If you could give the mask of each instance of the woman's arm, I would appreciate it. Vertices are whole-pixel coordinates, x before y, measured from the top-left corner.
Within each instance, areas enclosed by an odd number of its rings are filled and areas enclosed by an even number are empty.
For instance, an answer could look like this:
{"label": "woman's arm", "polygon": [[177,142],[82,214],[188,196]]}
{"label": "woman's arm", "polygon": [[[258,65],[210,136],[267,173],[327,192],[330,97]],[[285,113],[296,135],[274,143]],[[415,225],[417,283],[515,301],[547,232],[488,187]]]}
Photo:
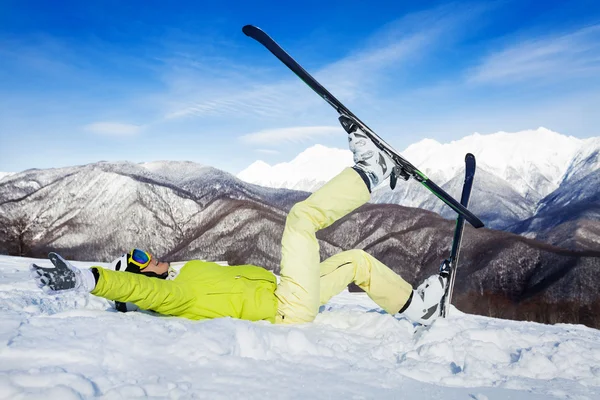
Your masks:
{"label": "woman's arm", "polygon": [[185,286],[174,281],[164,280],[127,272],[121,272],[104,269],[100,267],[92,267],[98,278],[96,285],[91,294],[115,301],[133,303],[142,309],[150,310],[167,315],[182,315],[194,302],[193,294],[186,290]]}

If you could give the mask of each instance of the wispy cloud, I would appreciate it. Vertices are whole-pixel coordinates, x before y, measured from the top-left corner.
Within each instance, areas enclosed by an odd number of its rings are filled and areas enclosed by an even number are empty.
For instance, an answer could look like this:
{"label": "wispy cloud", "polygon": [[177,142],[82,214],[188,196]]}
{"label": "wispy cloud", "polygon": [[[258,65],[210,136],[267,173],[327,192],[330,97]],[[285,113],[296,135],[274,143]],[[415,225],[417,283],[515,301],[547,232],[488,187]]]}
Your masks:
{"label": "wispy cloud", "polygon": [[130,124],[114,122],[97,122],[86,125],[84,128],[86,131],[101,135],[112,136],[131,136],[139,134],[142,130],[144,126],[138,125]]}
{"label": "wispy cloud", "polygon": [[278,144],[286,142],[300,143],[309,141],[317,137],[337,135],[343,132],[342,127],[326,126],[312,126],[308,127],[294,127],[264,130],[240,136],[240,140],[245,143],[252,144]]}
{"label": "wispy cloud", "polygon": [[[473,5],[463,7],[454,3],[449,3],[435,8],[413,13],[392,21],[373,33],[362,43],[358,43],[356,49],[345,57],[321,69],[316,75],[328,80],[327,86],[340,97],[351,99],[366,95],[372,94],[380,89],[387,91],[390,77],[399,76],[402,81],[407,69],[413,67],[428,56],[437,52],[440,47],[447,47],[461,39],[465,34],[465,27],[474,25],[473,21],[490,9],[491,5]],[[380,88],[382,81],[386,87]]]}
{"label": "wispy cloud", "polygon": [[[203,100],[192,100],[184,104],[177,104],[164,114],[167,120],[188,117],[240,116],[244,117],[250,115],[273,118],[291,109],[305,108],[308,95],[302,94],[300,89],[307,90],[296,83],[284,83],[264,84],[260,86],[247,89],[247,83],[237,85],[229,83],[224,83],[218,87],[214,87],[210,84],[202,88]],[[285,97],[289,101],[282,101]],[[312,97],[309,101],[315,100]]]}
{"label": "wispy cloud", "polygon": [[[165,118],[233,116],[238,115],[276,118],[282,116],[289,119],[290,109],[295,113],[309,112],[320,100],[286,70],[284,66],[277,67],[273,57],[273,63],[276,73],[246,66],[243,73],[231,62],[219,60],[217,69],[202,61],[198,62],[186,55],[168,60],[166,64],[171,70],[165,77],[167,85],[173,89],[172,97],[177,100],[170,103]],[[476,7],[462,9],[452,6],[445,6],[403,17],[390,23],[361,42],[357,43],[356,50],[349,53],[344,57],[310,72],[338,97],[347,101],[362,98],[369,87],[375,90],[381,81],[390,78],[383,73],[385,69],[392,69],[397,73],[406,63],[414,64],[415,60],[435,51],[440,42],[446,42],[464,27],[466,21],[476,17],[483,11]],[[262,49],[259,44],[248,41],[247,46],[252,46],[266,57],[271,57],[266,49]]]}
{"label": "wispy cloud", "polygon": [[[287,79],[280,79],[282,69],[277,69],[278,74],[274,77],[272,71],[266,71],[261,67],[249,65],[240,66],[240,61],[235,58],[223,58],[215,59],[201,55],[197,50],[193,52],[175,52],[163,59],[162,78],[168,90],[163,96],[164,106],[164,119],[169,120],[187,118],[220,118],[224,117],[235,118],[264,117],[275,118],[291,109],[304,109],[306,99],[316,102],[314,98],[309,98],[306,88],[302,87],[289,74]],[[259,46],[248,40],[247,46]],[[173,44],[175,48],[179,45]]]}
{"label": "wispy cloud", "polygon": [[476,83],[503,83],[507,81],[513,82],[533,79],[552,80],[563,80],[568,77],[596,74],[600,73],[600,25],[595,25],[564,34],[526,40],[510,46],[499,52],[491,54],[484,59],[481,64],[472,71],[469,81]]}
{"label": "wispy cloud", "polygon": [[280,154],[280,152],[276,150],[268,149],[257,149],[256,151],[260,153],[273,155]]}

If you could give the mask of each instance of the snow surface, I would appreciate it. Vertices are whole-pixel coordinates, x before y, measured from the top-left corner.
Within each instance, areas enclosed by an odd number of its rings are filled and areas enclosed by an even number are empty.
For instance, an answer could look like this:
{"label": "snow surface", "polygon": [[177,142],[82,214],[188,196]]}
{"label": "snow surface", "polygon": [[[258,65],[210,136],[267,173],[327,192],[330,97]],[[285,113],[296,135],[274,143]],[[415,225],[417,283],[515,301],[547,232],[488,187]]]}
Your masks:
{"label": "snow surface", "polygon": [[[256,399],[466,399],[600,399],[600,331],[577,325],[544,325],[536,323],[509,321],[464,314],[452,308],[449,319],[436,321],[429,329],[416,328],[406,320],[383,313],[366,295],[344,292],[324,307],[314,323],[290,326],[230,319],[194,321],[142,312],[123,314],[109,310],[105,300],[80,294],[44,295],[28,277],[28,266],[31,261],[50,266],[49,261],[0,256],[0,399],[74,399],[95,397],[109,399],[157,398]],[[91,263],[75,263],[84,267]]]}

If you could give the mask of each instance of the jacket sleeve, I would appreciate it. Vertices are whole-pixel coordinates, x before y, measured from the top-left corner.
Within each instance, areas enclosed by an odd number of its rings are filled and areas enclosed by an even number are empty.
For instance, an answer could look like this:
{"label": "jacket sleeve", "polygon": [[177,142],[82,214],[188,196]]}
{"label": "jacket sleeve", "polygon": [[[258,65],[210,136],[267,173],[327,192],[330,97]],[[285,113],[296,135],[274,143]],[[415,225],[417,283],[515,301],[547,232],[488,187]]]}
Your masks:
{"label": "jacket sleeve", "polygon": [[91,294],[111,300],[122,302],[130,302],[145,310],[151,310],[166,315],[173,315],[177,316],[183,314],[194,302],[193,294],[186,290],[186,286],[173,281],[169,281],[127,272],[121,272],[109,270],[98,267],[94,267],[99,274],[99,278],[95,287]]}

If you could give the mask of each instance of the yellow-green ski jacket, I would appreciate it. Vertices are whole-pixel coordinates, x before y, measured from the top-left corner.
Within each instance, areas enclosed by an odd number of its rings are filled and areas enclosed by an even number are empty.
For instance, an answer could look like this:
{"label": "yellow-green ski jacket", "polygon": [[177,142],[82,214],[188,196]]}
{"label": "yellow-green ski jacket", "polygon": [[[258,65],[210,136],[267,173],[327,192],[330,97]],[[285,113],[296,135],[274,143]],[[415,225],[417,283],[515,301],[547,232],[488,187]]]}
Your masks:
{"label": "yellow-green ski jacket", "polygon": [[186,263],[174,280],[164,280],[127,272],[119,272],[96,267],[100,277],[92,294],[115,301],[133,303],[142,309],[151,310],[166,315],[178,316],[196,320],[224,317],[230,317],[255,321],[263,319],[274,323],[277,310],[277,300],[274,294],[277,285],[276,278],[271,272],[260,267],[250,265],[236,266],[221,266],[215,263],[194,260]]}

